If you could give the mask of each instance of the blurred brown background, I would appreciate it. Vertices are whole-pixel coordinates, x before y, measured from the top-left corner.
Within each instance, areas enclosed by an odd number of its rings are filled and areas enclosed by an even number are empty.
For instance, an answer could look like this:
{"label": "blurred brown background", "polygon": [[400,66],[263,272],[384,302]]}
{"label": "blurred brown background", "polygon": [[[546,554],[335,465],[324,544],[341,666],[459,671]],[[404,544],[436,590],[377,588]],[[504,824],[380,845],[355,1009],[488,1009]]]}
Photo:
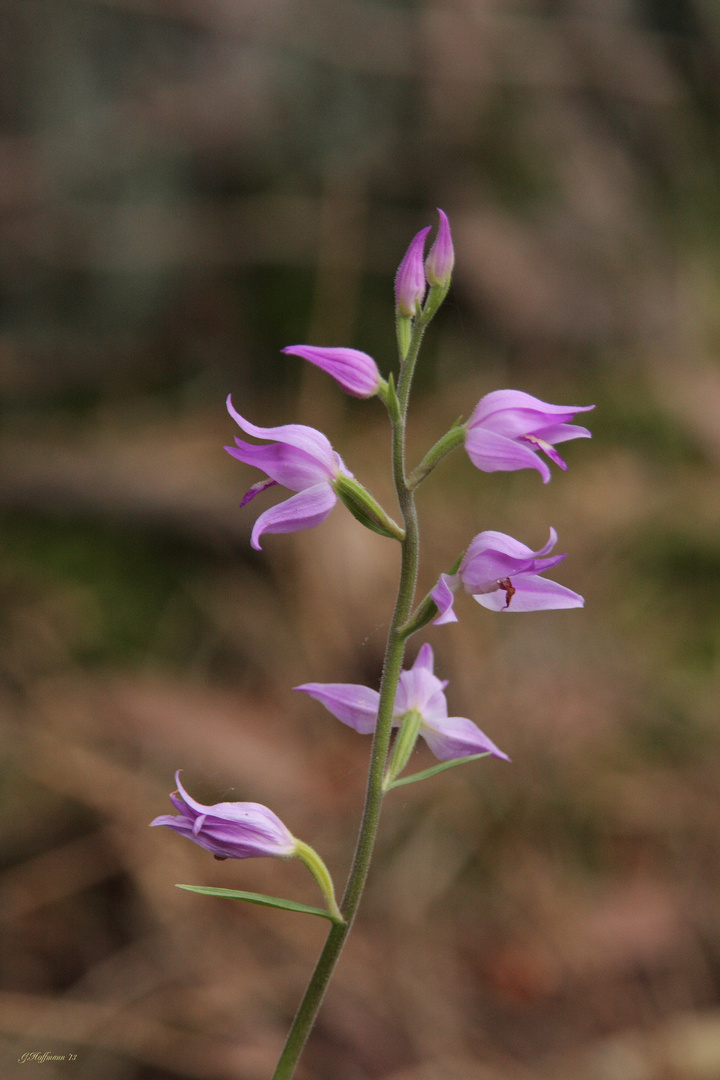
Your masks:
{"label": "blurred brown background", "polygon": [[[544,487],[535,473],[482,475],[458,452],[422,488],[423,588],[427,589],[474,532],[495,527],[539,547],[554,524],[569,558],[553,576],[587,596],[586,610],[503,617],[459,600],[460,624],[423,634],[434,646],[454,714],[472,716],[514,761],[482,762],[389,795],[368,894],[299,1074],[305,1080],[720,1080],[720,498],[720,7],[702,0],[0,0],[0,772],[1,830],[0,1075],[91,1080],[267,1080],[326,930],[319,920],[181,893],[174,882],[213,884],[318,900],[304,867],[267,859],[225,864],[148,821],[167,811],[176,767],[200,800],[247,799],[267,803],[345,879],[358,823],[369,743],[290,688],[301,681],[377,681],[397,568],[397,547],[363,530],[341,507],[315,531],[267,538],[262,555],[249,549],[249,528],[272,494],[240,512],[238,498],[259,476],[221,451],[236,432],[223,407],[226,394],[256,423],[305,422],[324,429],[355,473],[390,507],[387,425],[380,404],[351,401],[326,376],[278,350],[296,342],[351,345],[373,353],[385,375],[393,364],[392,274],[413,233],[446,209],[458,253],[454,287],[427,340],[412,415],[412,459],[489,390],[513,385],[553,402],[594,403],[593,441],[568,444],[569,470]],[[76,1061],[19,1064],[22,1053],[77,1054]]]}

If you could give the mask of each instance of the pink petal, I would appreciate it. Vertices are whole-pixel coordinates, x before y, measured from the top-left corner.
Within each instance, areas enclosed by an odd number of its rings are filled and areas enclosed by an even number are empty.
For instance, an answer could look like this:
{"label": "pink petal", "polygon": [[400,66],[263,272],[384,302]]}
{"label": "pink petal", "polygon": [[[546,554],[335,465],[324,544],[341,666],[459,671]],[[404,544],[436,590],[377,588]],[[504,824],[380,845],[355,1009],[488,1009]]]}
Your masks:
{"label": "pink petal", "polygon": [[293,491],[300,491],[328,480],[328,473],[324,464],[306,451],[287,443],[279,442],[268,445],[250,444],[236,438],[236,447],[224,447],[229,454],[244,463],[264,471],[272,480]]}
{"label": "pink petal", "polygon": [[200,814],[205,814],[211,809],[208,805],[201,804],[192,798],[185,790],[180,780],[180,772],[182,771],[178,769],[175,774],[175,782],[179,793],[185,805]]}
{"label": "pink petal", "polygon": [[423,715],[447,715],[447,704],[443,691],[444,684],[426,666],[415,666],[401,673],[395,702],[394,715],[400,717],[410,710],[415,709]]}
{"label": "pink petal", "polygon": [[244,432],[257,438],[269,440],[275,439],[304,451],[324,466],[326,476],[331,477],[336,475],[335,457],[330,443],[322,433],[308,426],[295,424],[266,428],[254,425],[242,417],[233,407],[230,395],[227,397],[227,410]]}
{"label": "pink petal", "polygon": [[308,683],[293,688],[307,694],[320,702],[338,719],[362,734],[372,733],[376,726],[379,701],[379,693],[363,685],[349,684],[336,684]]}
{"label": "pink petal", "polygon": [[314,527],[322,522],[328,515],[337,501],[337,496],[331,485],[325,482],[306,489],[264,512],[256,521],[251,534],[251,545],[257,550],[262,550],[258,539],[264,532],[277,533],[286,533]]}
{"label": "pink petal", "polygon": [[554,424],[537,429],[532,432],[536,437],[550,444],[556,444],[572,440],[578,438],[591,438],[592,434],[587,428],[573,424]]}
{"label": "pink petal", "polygon": [[434,722],[432,726],[425,724],[421,726],[420,732],[434,755],[441,761],[482,753],[488,753],[495,757],[508,761],[508,756],[503,752],[469,719],[458,717],[448,717],[440,721]]}
{"label": "pink petal", "polygon": [[549,468],[530,448],[515,440],[480,426],[474,427],[468,426],[465,437],[465,448],[471,460],[475,466],[485,472],[510,471],[526,468],[536,469],[541,475],[545,483],[549,482],[551,476]]}
{"label": "pink petal", "polygon": [[425,239],[432,227],[428,226],[416,234],[409,246],[397,270],[395,281],[395,287],[396,307],[402,315],[410,317],[415,316],[425,294],[426,286],[423,257]]}
{"label": "pink petal", "polygon": [[441,209],[437,208],[440,220],[437,236],[425,261],[425,272],[427,280],[430,285],[439,285],[444,286],[450,278],[454,264],[454,252],[449,222],[446,214]]}
{"label": "pink petal", "polygon": [[433,622],[433,626],[459,621],[453,609],[454,593],[460,583],[458,574],[452,575],[442,574],[437,584],[430,594],[438,609],[439,615]]}
{"label": "pink petal", "polygon": [[[491,392],[483,397],[476,407],[469,421],[470,425],[487,424],[491,417],[497,418],[497,423],[511,422],[511,414],[519,412],[540,416],[558,423],[572,420],[577,413],[592,410],[596,406],[566,406],[547,403],[529,394],[517,390],[506,389]],[[498,416],[501,412],[508,415],[501,420]],[[504,428],[502,433],[509,434]],[[494,430],[499,430],[492,424]]]}
{"label": "pink petal", "polygon": [[484,531],[473,538],[466,552],[460,567],[459,575],[467,592],[472,592],[474,588],[485,585],[510,575],[525,572],[534,572],[549,569],[564,559],[564,555],[543,559],[537,558],[551,551],[557,541],[557,533],[551,528],[549,541],[537,551],[533,551],[526,545],[506,534],[491,530]]}
{"label": "pink petal", "polygon": [[297,345],[284,348],[282,353],[300,356],[319,367],[333,377],[348,393],[361,398],[370,397],[377,392],[380,381],[379,371],[373,358],[366,353],[354,349],[341,347],[319,347],[304,345]]}
{"label": "pink petal", "polygon": [[432,675],[434,668],[434,656],[432,648],[429,643],[424,643],[421,647],[412,666],[413,670],[424,668]]}

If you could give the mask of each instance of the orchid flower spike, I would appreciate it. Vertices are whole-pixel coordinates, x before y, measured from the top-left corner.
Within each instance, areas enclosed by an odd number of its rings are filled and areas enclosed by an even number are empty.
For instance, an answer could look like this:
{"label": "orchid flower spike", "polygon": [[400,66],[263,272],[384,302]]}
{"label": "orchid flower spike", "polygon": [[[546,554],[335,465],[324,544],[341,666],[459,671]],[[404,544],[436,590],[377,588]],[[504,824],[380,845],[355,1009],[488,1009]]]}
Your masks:
{"label": "orchid flower spike", "polygon": [[448,218],[444,211],[438,208],[440,220],[437,236],[425,261],[425,275],[429,285],[444,288],[449,285],[454,263],[454,251]]}
{"label": "orchid flower spike", "polygon": [[533,468],[539,471],[545,484],[550,480],[550,469],[537,453],[541,450],[564,471],[568,466],[554,448],[554,444],[578,438],[588,438],[592,435],[586,428],[570,425],[577,413],[592,410],[594,406],[562,406],[545,403],[524,392],[512,390],[500,390],[489,393],[480,400],[466,425],[465,446],[471,461],[484,472],[505,471]]}
{"label": "orchid flower spike", "polygon": [[178,790],[169,796],[180,815],[162,815],[151,821],[151,826],[165,826],[192,840],[210,852],[218,859],[236,858],[240,859],[263,856],[288,857],[296,854],[297,841],[278,817],[266,807],[253,802],[223,802],[211,805],[203,805],[192,798],[185,790],[180,781],[180,769],[174,775]]}
{"label": "orchid flower spike", "polygon": [[[444,691],[447,683],[435,677],[433,652],[430,644],[423,644],[411,669],[401,672],[393,713],[393,727],[399,727],[409,712],[414,711],[420,716],[419,731],[434,755],[441,761],[477,754],[488,754],[506,760],[510,760],[471,720],[459,717],[448,717],[448,707]],[[364,735],[375,730],[379,703],[379,693],[364,685],[309,683],[294,688],[318,700],[339,720]]]}
{"label": "orchid flower spike", "polygon": [[381,379],[376,363],[372,357],[361,351],[349,348],[337,347],[318,347],[306,345],[293,345],[280,350],[285,354],[296,355],[309,361],[333,377],[347,393],[360,398],[368,398],[377,394],[381,384]]}
{"label": "orchid flower spike", "polygon": [[482,531],[471,542],[455,575],[443,574],[430,595],[438,608],[439,616],[433,621],[436,625],[458,621],[453,609],[454,594],[461,585],[479,604],[492,611],[530,611],[584,607],[583,597],[562,585],[538,576],[559,563],[565,558],[564,554],[547,557],[557,542],[557,533],[551,528],[548,543],[536,551],[506,534],[494,531]]}
{"label": "orchid flower spike", "polygon": [[279,440],[266,446],[260,446],[235,439],[236,447],[224,447],[229,454],[243,462],[261,469],[267,474],[266,478],[253,485],[246,493],[241,502],[242,507],[265,489],[279,484],[298,493],[261,514],[256,521],[251,534],[251,545],[257,550],[262,549],[258,538],[264,533],[285,533],[317,526],[328,516],[339,498],[332,483],[341,476],[353,478],[324,435],[311,427],[294,424],[265,428],[251,424],[236,411],[228,397],[227,410],[243,431],[257,438]]}
{"label": "orchid flower spike", "polygon": [[396,309],[400,315],[411,318],[417,314],[426,292],[426,281],[423,263],[423,256],[425,240],[432,227],[428,226],[417,233],[411,242],[398,268],[395,279],[395,287]]}

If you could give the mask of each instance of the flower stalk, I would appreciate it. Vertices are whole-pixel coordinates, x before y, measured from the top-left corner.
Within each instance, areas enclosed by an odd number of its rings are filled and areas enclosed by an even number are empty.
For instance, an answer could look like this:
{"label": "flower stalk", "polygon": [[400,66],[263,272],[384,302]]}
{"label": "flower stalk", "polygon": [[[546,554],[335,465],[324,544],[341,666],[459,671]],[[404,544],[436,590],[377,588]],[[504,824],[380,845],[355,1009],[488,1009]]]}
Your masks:
{"label": "flower stalk", "polygon": [[363,891],[376,838],[383,798],[386,792],[384,783],[395,701],[404,658],[406,637],[400,629],[410,616],[416,588],[419,547],[418,524],[414,498],[405,476],[405,417],[412,373],[425,327],[421,316],[416,321],[398,385],[399,414],[392,422],[392,461],[394,482],[404,524],[400,577],[395,606],[387,639],[380,691],[377,721],[373,738],[364,809],[353,862],[340,908],[344,923],[333,925],[297,1012],[272,1080],[290,1080],[321,1004],[327,986],[353,922]]}

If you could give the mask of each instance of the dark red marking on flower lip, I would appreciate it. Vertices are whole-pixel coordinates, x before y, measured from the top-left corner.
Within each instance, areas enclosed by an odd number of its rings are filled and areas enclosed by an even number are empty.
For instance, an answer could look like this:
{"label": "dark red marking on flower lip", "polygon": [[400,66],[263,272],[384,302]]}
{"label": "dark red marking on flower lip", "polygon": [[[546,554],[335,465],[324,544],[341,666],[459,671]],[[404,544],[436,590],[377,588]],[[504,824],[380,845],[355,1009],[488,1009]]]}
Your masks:
{"label": "dark red marking on flower lip", "polygon": [[498,584],[501,589],[505,591],[506,597],[506,602],[504,610],[508,610],[512,598],[515,594],[516,590],[512,584],[510,578],[507,577],[498,581]]}

